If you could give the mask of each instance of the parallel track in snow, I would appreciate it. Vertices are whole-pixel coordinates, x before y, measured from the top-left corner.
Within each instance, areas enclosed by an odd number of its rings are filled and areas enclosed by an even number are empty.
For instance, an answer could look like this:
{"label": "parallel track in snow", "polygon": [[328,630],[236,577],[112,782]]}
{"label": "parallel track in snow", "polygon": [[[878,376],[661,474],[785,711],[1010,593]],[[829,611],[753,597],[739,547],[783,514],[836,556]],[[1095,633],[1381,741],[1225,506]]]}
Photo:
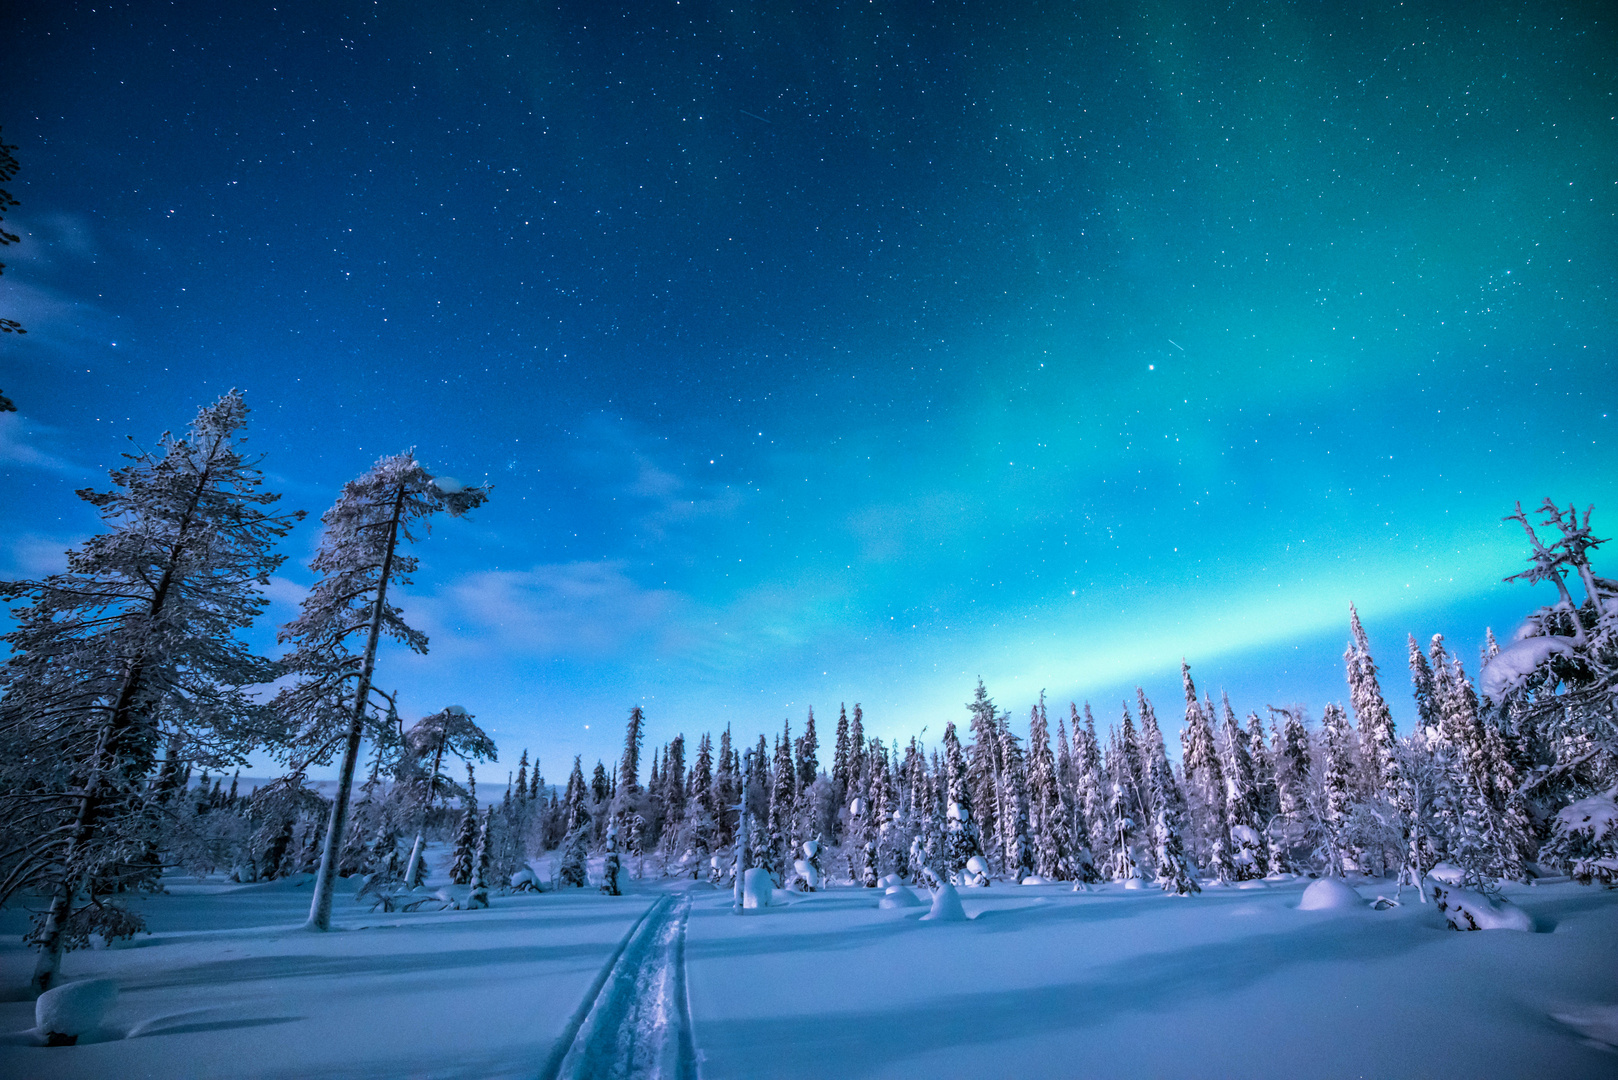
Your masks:
{"label": "parallel track in snow", "polygon": [[698,1080],[686,990],[684,947],[689,898],[666,896],[653,905],[629,932],[580,1007],[541,1078],[545,1080]]}

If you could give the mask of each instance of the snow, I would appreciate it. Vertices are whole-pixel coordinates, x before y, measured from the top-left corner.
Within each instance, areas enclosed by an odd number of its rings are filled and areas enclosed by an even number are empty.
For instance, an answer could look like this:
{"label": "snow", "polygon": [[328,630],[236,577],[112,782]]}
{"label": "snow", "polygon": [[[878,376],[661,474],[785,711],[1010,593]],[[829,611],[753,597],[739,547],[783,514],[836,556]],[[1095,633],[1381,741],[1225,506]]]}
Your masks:
{"label": "snow", "polygon": [[1311,911],[1356,909],[1365,907],[1365,901],[1356,890],[1339,878],[1323,878],[1312,882],[1305,888],[1298,905],[1298,910]]}
{"label": "snow", "polygon": [[962,885],[983,887],[989,885],[990,870],[987,860],[982,856],[973,856],[968,859],[962,875]]}
{"label": "snow", "polygon": [[[1107,882],[1076,893],[1069,883],[939,892],[934,905],[954,903],[955,920],[918,920],[923,908],[879,910],[871,890],[835,885],[738,918],[728,891],[703,882],[639,880],[626,872],[622,898],[587,890],[498,895],[480,912],[369,913],[343,884],[330,934],[307,933],[308,879],[244,886],[170,879],[168,895],[129,897],[155,930],[129,943],[68,954],[66,979],[113,978],[121,991],[94,1034],[65,1049],[38,1046],[33,1001],[0,1000],[0,1075],[39,1078],[219,1076],[248,1080],[547,1076],[591,1032],[643,1031],[657,1061],[689,1044],[704,1080],[1017,1076],[1026,1080],[1076,1075],[1281,1078],[1553,1076],[1570,1080],[1613,1076],[1613,1051],[1593,1044],[1618,1028],[1618,892],[1570,883],[1505,886],[1505,897],[1547,933],[1453,933],[1440,909],[1405,887],[1401,907],[1326,919],[1301,907],[1307,881],[1280,879],[1184,899]],[[27,911],[0,912],[0,981],[13,990],[26,982],[34,957],[21,942]],[[1393,881],[1353,878],[1357,893],[1396,895]],[[621,1038],[604,1034],[595,1045],[621,1048]],[[652,1075],[641,1068],[587,1075]]]}
{"label": "snow", "polygon": [[1609,1046],[1618,1047],[1618,1005],[1592,1005],[1573,1011],[1552,1014],[1554,1018],[1572,1028],[1589,1039]]}
{"label": "snow", "polygon": [[1618,831],[1618,802],[1614,798],[1614,792],[1593,795],[1573,803],[1561,810],[1557,816],[1563,830],[1569,832],[1588,832],[1592,838],[1599,838]]}
{"label": "snow", "polygon": [[747,870],[744,875],[743,898],[743,907],[748,909],[763,908],[771,905],[773,898],[773,883],[768,871],[759,867],[754,867]]}
{"label": "snow", "polygon": [[1526,911],[1506,900],[1492,900],[1480,893],[1460,888],[1438,886],[1433,889],[1434,900],[1450,926],[1457,930],[1467,931],[1486,930],[1508,930],[1531,933],[1535,930],[1534,920]]}
{"label": "snow", "polygon": [[920,918],[924,921],[933,921],[946,922],[965,921],[967,917],[956,889],[948,883],[943,883],[934,891],[930,910]]}
{"label": "snow", "polygon": [[1556,655],[1574,655],[1576,643],[1572,638],[1550,635],[1525,637],[1515,640],[1486,662],[1480,681],[1480,688],[1484,697],[1498,701]]}
{"label": "snow", "polygon": [[67,983],[44,993],[35,1002],[36,1031],[43,1035],[53,1034],[77,1037],[87,1034],[98,1027],[107,1011],[118,999],[118,985],[114,980],[102,978]]}
{"label": "snow", "polygon": [[1465,873],[1461,868],[1450,862],[1439,862],[1432,867],[1428,876],[1441,883],[1458,887],[1463,884]]}
{"label": "snow", "polygon": [[879,902],[879,908],[887,910],[912,908],[921,906],[922,902],[915,892],[905,885],[897,884],[887,887],[885,894]]}

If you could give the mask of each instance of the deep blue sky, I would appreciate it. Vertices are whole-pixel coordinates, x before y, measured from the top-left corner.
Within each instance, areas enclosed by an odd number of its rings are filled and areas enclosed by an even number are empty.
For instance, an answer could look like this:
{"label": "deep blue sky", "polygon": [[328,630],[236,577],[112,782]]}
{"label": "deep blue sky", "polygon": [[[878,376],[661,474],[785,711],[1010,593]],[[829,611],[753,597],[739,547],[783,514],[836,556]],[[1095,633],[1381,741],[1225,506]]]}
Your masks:
{"label": "deep blue sky", "polygon": [[[0,419],[0,572],[44,573],[95,521],[70,492],[231,386],[245,390],[273,484],[314,514],[378,456],[410,446],[444,473],[497,485],[477,519],[436,528],[407,607],[434,638],[428,658],[385,656],[380,675],[415,716],[458,701],[492,727],[510,759],[527,744],[557,780],[574,754],[613,755],[630,704],[646,705],[654,740],[732,723],[748,734],[861,700],[876,731],[897,738],[959,718],[977,676],[1020,719],[1043,686],[1057,703],[1089,696],[1105,720],[1138,681],[1177,717],[1179,657],[1241,709],[1339,698],[1348,602],[1360,605],[1399,718],[1407,717],[1404,634],[1443,631],[1470,660],[1486,624],[1506,631],[1538,598],[1499,579],[1520,568],[1523,539],[1498,521],[1516,499],[1596,502],[1598,530],[1618,530],[1612,417],[1618,313],[1618,34],[1604,5],[1382,5],[1349,15],[1328,4],[741,4],[53,3],[14,6],[0,76],[3,134],[23,163],[0,307],[31,330],[0,342],[0,384],[23,411]],[[272,621],[289,616],[316,532],[295,533]]]}

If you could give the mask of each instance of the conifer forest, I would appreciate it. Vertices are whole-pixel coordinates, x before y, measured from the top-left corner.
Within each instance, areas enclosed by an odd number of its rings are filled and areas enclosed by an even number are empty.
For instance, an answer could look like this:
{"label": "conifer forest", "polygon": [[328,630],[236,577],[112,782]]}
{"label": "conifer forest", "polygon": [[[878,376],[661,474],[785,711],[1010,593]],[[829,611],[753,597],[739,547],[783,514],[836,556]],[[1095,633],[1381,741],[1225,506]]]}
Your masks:
{"label": "conifer forest", "polygon": [[1567,0],[1177,3],[1172,0],[272,0],[18,0],[6,8],[0,103],[0,1077],[36,1080],[1072,1080],[1610,1080],[1618,1065],[1618,19]]}

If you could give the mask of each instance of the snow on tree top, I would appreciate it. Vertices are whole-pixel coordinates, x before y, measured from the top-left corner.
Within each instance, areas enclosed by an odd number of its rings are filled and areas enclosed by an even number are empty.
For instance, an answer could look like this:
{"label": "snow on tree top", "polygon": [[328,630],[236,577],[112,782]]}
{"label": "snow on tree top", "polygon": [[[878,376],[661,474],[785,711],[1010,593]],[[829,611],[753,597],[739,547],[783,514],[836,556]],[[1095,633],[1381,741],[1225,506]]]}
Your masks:
{"label": "snow on tree top", "polygon": [[1485,697],[1497,701],[1506,693],[1518,685],[1555,655],[1574,655],[1575,639],[1552,635],[1521,638],[1511,643],[1488,661],[1482,673],[1481,688]]}

